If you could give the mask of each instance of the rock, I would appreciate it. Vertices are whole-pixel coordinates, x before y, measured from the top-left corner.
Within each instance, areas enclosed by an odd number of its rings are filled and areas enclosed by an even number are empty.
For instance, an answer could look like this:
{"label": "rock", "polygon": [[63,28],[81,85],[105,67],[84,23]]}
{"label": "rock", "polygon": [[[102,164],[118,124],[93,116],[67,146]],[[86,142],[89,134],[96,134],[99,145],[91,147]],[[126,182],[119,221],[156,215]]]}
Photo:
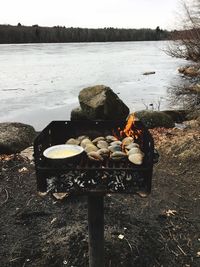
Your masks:
{"label": "rock", "polygon": [[198,75],[197,69],[195,67],[191,66],[187,68],[186,68],[184,72],[184,74],[190,76],[190,77],[194,77]]}
{"label": "rock", "polygon": [[36,136],[36,132],[32,126],[26,124],[18,123],[0,123],[0,154],[10,154],[19,152],[32,145],[33,141]]}
{"label": "rock", "polygon": [[188,89],[192,94],[198,94],[196,95],[200,94],[200,84],[199,83],[191,85]]}
{"label": "rock", "polygon": [[200,120],[200,110],[198,109],[194,110],[191,110],[190,113],[189,111],[186,117],[186,120]]}
{"label": "rock", "polygon": [[197,65],[193,65],[195,66],[185,66],[178,69],[179,72],[187,76],[191,77],[195,77],[200,76],[200,67]]}
{"label": "rock", "polygon": [[102,119],[107,120],[111,119],[114,120],[119,119],[124,119],[128,116],[129,112],[129,109],[122,101],[109,87],[102,85],[96,85],[98,86],[89,87],[84,89],[80,91],[79,96],[79,100],[80,104],[83,114],[86,114],[87,118],[90,119]]}
{"label": "rock", "polygon": [[154,111],[142,110],[144,111],[139,111],[134,113],[134,114],[138,119],[142,121],[144,125],[148,128],[163,127],[168,128],[172,128],[175,126],[174,122],[171,117],[167,114],[163,112],[159,111]]}
{"label": "rock", "polygon": [[157,73],[155,71],[152,71],[148,72],[144,72],[143,75],[151,75]]}
{"label": "rock", "polygon": [[170,116],[173,121],[177,123],[180,123],[186,120],[186,116],[188,115],[188,111],[186,110],[164,110],[166,111],[161,111],[164,113]]}
{"label": "rock", "polygon": [[74,120],[87,120],[87,117],[85,113],[84,115],[83,109],[82,111],[81,107],[78,107],[76,108],[71,111],[71,118],[72,122]]}

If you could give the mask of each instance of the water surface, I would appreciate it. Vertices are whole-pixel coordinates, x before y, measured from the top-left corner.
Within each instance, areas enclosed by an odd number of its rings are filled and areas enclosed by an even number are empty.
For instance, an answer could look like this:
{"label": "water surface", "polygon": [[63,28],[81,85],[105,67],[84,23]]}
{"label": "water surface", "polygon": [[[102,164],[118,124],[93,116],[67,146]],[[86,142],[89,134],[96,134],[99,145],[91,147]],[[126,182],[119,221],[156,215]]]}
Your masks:
{"label": "water surface", "polygon": [[[186,62],[182,60],[169,57],[163,51],[167,44],[166,42],[115,42],[113,43],[79,43],[57,44],[8,44],[0,45],[0,91],[1,95],[0,102],[0,121],[16,121],[25,122],[34,125],[37,129],[41,129],[53,119],[70,119],[70,110],[78,105],[78,93],[82,88],[99,84],[103,84],[112,88],[129,107],[131,111],[143,109],[153,102],[155,109],[161,99],[161,109],[169,108],[169,103],[167,100],[167,89],[173,82],[177,82],[181,79],[177,72],[177,68]],[[155,71],[157,74],[145,76],[141,74],[148,71]]]}

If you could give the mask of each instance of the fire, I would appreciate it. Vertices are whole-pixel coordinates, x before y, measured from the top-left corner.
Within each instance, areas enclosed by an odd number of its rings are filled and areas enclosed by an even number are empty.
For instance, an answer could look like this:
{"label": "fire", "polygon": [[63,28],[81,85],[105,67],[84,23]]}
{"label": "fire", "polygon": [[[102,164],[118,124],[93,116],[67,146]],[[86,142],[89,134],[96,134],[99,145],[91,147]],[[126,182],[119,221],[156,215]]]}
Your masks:
{"label": "fire", "polygon": [[120,135],[121,137],[125,134],[127,136],[132,137],[134,133],[133,129],[132,131],[132,126],[133,126],[135,121],[135,117],[134,114],[131,114],[128,119],[127,123],[124,129],[125,130],[120,131]]}
{"label": "fire", "polygon": [[135,127],[134,126],[136,119],[135,115],[133,114],[131,114],[128,118],[127,124],[126,124],[124,129],[122,131],[119,127],[118,129],[119,133],[119,138],[116,133],[113,133],[114,136],[118,139],[126,137],[133,137],[135,141],[136,140],[138,139],[142,132],[141,130],[140,130]]}

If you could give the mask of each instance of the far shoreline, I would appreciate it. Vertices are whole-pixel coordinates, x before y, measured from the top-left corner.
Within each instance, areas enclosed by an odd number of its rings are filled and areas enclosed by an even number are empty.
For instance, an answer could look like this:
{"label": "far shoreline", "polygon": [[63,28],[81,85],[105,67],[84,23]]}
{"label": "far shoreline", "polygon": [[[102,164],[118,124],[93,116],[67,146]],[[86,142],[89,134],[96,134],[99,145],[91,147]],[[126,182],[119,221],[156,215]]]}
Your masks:
{"label": "far shoreline", "polygon": [[59,43],[94,42],[110,42],[137,41],[146,41],[169,40],[171,32],[161,29],[158,25],[155,29],[147,28],[142,28],[138,29],[132,28],[115,28],[111,27],[99,28],[91,28],[69,27],[62,26],[44,27],[37,24],[30,26],[26,26],[19,23],[16,25],[4,25],[0,24],[0,44],[21,43]]}

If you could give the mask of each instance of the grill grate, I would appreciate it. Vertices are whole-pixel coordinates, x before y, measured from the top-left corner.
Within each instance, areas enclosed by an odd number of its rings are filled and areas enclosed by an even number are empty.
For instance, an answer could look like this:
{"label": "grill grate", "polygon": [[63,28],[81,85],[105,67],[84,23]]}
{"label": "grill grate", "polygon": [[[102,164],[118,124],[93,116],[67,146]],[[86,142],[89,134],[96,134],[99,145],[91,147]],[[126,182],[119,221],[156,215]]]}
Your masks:
{"label": "grill grate", "polygon": [[68,139],[72,137],[77,137],[81,135],[88,135],[91,139],[100,136],[105,136],[111,134],[118,129],[119,125],[122,129],[126,122],[106,121],[53,121],[39,134],[34,143],[34,153],[38,190],[44,192],[71,192],[79,194],[100,191],[106,193],[112,192],[135,193],[142,190],[148,193],[151,191],[151,184],[153,165],[154,149],[154,145],[152,137],[148,130],[144,127],[142,123],[138,121],[134,127],[142,131],[141,137],[138,141],[145,155],[143,164],[139,166],[128,161],[128,159],[117,161],[110,159],[105,160],[102,162],[93,162],[83,153],[80,158],[76,159],[76,157],[64,164],[56,161],[51,163],[44,158],[43,151],[50,146],[64,143]]}

